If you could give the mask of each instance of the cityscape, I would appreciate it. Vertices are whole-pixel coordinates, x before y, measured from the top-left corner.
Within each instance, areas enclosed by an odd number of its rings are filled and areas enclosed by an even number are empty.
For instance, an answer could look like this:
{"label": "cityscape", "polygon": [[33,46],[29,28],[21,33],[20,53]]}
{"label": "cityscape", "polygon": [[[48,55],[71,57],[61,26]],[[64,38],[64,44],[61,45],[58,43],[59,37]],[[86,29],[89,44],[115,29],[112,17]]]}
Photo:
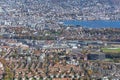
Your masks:
{"label": "cityscape", "polygon": [[0,80],[120,80],[120,0],[0,0]]}

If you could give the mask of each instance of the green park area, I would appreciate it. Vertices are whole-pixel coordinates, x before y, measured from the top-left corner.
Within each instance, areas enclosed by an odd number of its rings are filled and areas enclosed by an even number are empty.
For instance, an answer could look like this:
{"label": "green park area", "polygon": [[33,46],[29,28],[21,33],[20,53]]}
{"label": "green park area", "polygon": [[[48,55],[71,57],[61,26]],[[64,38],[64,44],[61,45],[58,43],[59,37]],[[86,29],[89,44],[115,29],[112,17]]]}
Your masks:
{"label": "green park area", "polygon": [[101,50],[105,53],[120,53],[120,48],[102,48]]}

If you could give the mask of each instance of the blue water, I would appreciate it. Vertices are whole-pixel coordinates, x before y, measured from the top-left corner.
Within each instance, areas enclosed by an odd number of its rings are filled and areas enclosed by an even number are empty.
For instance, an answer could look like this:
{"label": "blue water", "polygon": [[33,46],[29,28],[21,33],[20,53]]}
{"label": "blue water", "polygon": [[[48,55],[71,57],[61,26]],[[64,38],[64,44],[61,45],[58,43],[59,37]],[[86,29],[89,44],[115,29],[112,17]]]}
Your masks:
{"label": "blue water", "polygon": [[120,21],[110,21],[100,20],[86,21],[72,20],[64,20],[66,21],[62,21],[65,26],[75,26],[79,25],[83,27],[92,28],[120,28]]}

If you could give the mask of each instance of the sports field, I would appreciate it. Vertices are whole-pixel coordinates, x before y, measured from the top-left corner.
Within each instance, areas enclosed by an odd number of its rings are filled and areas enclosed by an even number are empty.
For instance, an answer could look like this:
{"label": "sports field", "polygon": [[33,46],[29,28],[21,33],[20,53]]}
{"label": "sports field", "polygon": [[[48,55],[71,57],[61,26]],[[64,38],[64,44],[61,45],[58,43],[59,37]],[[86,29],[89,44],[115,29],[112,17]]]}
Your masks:
{"label": "sports field", "polygon": [[120,53],[120,48],[102,48],[101,50],[106,53]]}

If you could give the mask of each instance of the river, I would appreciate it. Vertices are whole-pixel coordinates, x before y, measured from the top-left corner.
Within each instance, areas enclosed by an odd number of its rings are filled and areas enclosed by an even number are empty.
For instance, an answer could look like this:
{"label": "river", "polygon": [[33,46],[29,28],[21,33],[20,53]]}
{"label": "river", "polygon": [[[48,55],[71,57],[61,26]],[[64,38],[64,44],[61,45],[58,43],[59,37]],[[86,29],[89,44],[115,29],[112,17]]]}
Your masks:
{"label": "river", "polygon": [[89,28],[120,28],[120,21],[112,21],[108,20],[110,21],[103,20],[99,20],[87,21],[73,20],[63,20],[65,21],[60,21],[66,26],[79,26]]}

